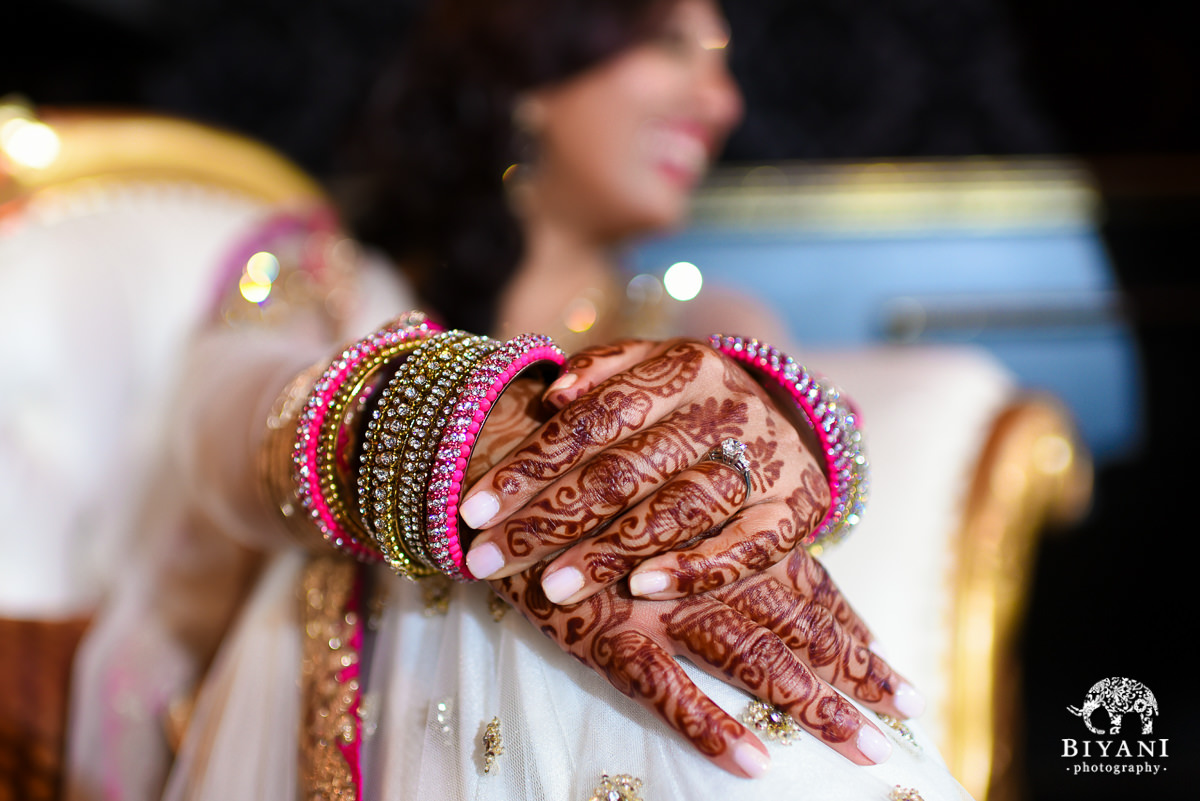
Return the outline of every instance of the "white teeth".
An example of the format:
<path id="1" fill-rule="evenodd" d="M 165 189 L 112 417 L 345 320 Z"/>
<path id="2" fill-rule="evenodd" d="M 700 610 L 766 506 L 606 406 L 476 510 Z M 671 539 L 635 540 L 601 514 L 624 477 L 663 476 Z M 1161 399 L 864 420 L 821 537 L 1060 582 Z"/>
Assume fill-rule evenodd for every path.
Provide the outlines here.
<path id="1" fill-rule="evenodd" d="M 655 157 L 676 168 L 695 175 L 703 173 L 707 166 L 708 160 L 707 148 L 700 139 L 685 132 L 667 127 L 656 129 L 653 137 Z"/>

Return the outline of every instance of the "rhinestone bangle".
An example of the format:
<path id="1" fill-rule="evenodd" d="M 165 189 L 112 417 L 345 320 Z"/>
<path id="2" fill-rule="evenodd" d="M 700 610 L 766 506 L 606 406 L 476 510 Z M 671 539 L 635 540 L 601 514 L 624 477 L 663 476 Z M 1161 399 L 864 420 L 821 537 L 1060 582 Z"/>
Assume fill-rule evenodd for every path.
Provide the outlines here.
<path id="1" fill-rule="evenodd" d="M 338 442 L 344 416 L 373 375 L 385 364 L 410 351 L 439 329 L 419 312 L 412 312 L 347 348 L 329 366 L 314 384 L 299 420 L 293 451 L 293 480 L 298 500 L 326 541 L 364 561 L 380 560 L 379 551 L 370 534 L 350 516 L 345 499 L 346 493 L 337 471 Z"/>
<path id="2" fill-rule="evenodd" d="M 434 335 L 413 351 L 384 387 L 363 438 L 357 486 L 357 497 L 360 515 L 373 535 L 384 558 L 393 569 L 405 576 L 416 578 L 432 575 L 433 571 L 406 546 L 400 534 L 400 524 L 395 512 L 398 473 L 405 462 L 406 446 L 412 424 L 418 413 L 421 384 L 413 380 L 420 370 L 420 363 L 428 357 L 431 351 L 464 338 L 463 332 L 452 331 Z"/>
<path id="3" fill-rule="evenodd" d="M 457 510 L 466 469 L 477 438 L 495 402 L 514 379 L 528 368 L 538 364 L 551 364 L 560 369 L 565 361 L 565 355 L 548 336 L 527 334 L 511 339 L 480 362 L 460 389 L 438 446 L 428 484 L 426 507 L 426 537 L 429 551 L 439 571 L 459 581 L 475 580 L 466 567 L 459 534 Z"/>
<path id="4" fill-rule="evenodd" d="M 816 552 L 841 538 L 859 522 L 868 494 L 868 465 L 862 442 L 858 413 L 852 402 L 823 378 L 815 376 L 779 350 L 758 340 L 714 334 L 709 340 L 710 346 L 749 369 L 751 373 L 767 379 L 784 389 L 794 401 L 817 436 L 831 493 L 830 507 L 820 524 L 802 541 L 805 546 Z"/>
<path id="5" fill-rule="evenodd" d="M 424 503 L 430 465 L 452 404 L 456 386 L 466 379 L 474 365 L 501 343 L 457 330 L 436 335 L 415 352 L 386 385 L 367 431 L 359 473 L 358 494 L 361 513 L 373 532 L 385 559 L 397 572 L 415 578 L 431 575 L 435 568 L 424 538 Z"/>

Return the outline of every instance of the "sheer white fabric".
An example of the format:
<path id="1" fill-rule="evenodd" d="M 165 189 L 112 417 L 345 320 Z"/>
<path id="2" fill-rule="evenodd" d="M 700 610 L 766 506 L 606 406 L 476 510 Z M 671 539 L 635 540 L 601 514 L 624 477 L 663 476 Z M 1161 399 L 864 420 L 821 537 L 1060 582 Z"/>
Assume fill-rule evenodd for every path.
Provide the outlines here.
<path id="1" fill-rule="evenodd" d="M 87 242 L 111 242 L 113 259 L 127 258 L 131 279 L 99 262 L 94 277 L 80 263 L 56 262 L 59 281 L 83 274 L 83 286 L 111 278 L 127 293 L 93 295 L 102 322 L 125 321 L 114 329 L 139 346 L 115 338 L 110 326 L 96 323 L 94 332 L 71 325 L 74 342 L 106 351 L 93 367 L 113 374 L 95 382 L 104 406 L 78 405 L 78 420 L 63 412 L 63 425 L 94 426 L 103 438 L 136 432 L 138 448 L 124 462 L 91 455 L 85 476 L 103 490 L 101 507 L 89 492 L 62 505 L 81 522 L 98 520 L 97 543 L 73 529 L 39 546 L 46 553 L 30 564 L 96 572 L 105 579 L 87 582 L 89 602 L 101 588 L 109 592 L 75 658 L 67 738 L 64 797 L 76 801 L 115 799 L 141 801 L 160 797 L 171 759 L 166 732 L 168 707 L 189 697 L 229 616 L 241 601 L 244 579 L 254 571 L 252 549 L 277 547 L 284 541 L 276 521 L 255 525 L 244 513 L 257 489 L 247 471 L 267 408 L 281 386 L 298 368 L 328 355 L 336 345 L 318 323 L 301 313 L 286 326 L 232 331 L 215 324 L 197 338 L 211 310 L 230 250 L 274 212 L 205 194 L 189 195 L 196 207 L 179 211 L 151 193 L 148 206 L 106 206 L 103 218 L 67 219 L 74 253 Z M 362 329 L 413 303 L 391 270 L 372 263 L 358 277 L 360 302 L 352 327 Z M 120 211 L 163 236 L 140 236 L 112 219 Z M 161 279 L 165 297 L 157 306 L 135 282 Z M 53 587 L 79 585 L 78 577 L 54 575 Z M 53 499 L 20 507 L 58 512 Z M 45 398 L 78 403 L 76 395 L 46 391 Z M 68 352 L 45 364 L 75 364 Z M 290 749 L 292 766 L 280 776 L 294 777 L 295 749 Z M 58 458 L 84 458 L 67 447 Z M 63 381 L 48 368 L 46 381 Z M 46 489 L 28 496 L 41 501 Z M 285 681 L 280 692 L 296 691 Z"/>
<path id="2" fill-rule="evenodd" d="M 215 270 L 234 238 L 265 213 L 261 206 L 239 196 L 194 188 L 151 184 L 99 185 L 87 191 L 34 197 L 17 217 L 0 226 L 0 463 L 0 505 L 7 519 L 0 533 L 0 616 L 50 618 L 87 613 L 104 594 L 133 544 L 159 445 L 170 416 L 168 399 L 175 390 L 181 367 L 179 357 L 211 299 Z"/>
<path id="3" fill-rule="evenodd" d="M 755 781 L 736 778 L 709 764 L 683 739 L 588 668 L 568 656 L 511 610 L 497 623 L 489 608 L 490 589 L 483 585 L 456 585 L 446 615 L 427 615 L 419 585 L 380 573 L 390 598 L 377 635 L 367 681 L 364 799 L 505 799 L 531 801 L 590 798 L 604 774 L 629 774 L 642 779 L 645 799 L 790 797 L 802 786 L 827 799 L 886 799 L 893 785 L 916 789 L 926 801 L 968 797 L 942 765 L 934 747 L 914 723 L 915 746 L 884 726 L 893 741 L 893 755 L 883 766 L 857 767 L 807 734 L 788 746 L 767 742 L 774 763 L 766 777 Z M 295 587 L 302 564 L 297 553 L 278 556 L 207 685 L 188 744 L 180 756 L 166 797 L 171 800 L 294 798 L 297 697 L 279 689 L 293 689 L 299 657 L 295 639 L 280 631 L 295 624 Z M 684 663 L 692 679 L 728 712 L 739 717 L 750 697 Z M 490 773 L 483 773 L 482 733 L 494 716 L 501 720 L 504 752 Z"/>

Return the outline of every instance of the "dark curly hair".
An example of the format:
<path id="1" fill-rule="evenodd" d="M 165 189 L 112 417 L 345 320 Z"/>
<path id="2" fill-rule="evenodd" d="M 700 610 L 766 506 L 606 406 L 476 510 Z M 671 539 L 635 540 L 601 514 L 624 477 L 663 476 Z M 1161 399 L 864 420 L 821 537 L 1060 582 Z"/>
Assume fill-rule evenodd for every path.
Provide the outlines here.
<path id="1" fill-rule="evenodd" d="M 397 61 L 375 89 L 355 152 L 370 175 L 363 213 L 353 222 L 363 240 L 381 247 L 410 271 L 422 296 L 450 325 L 480 332 L 492 329 L 498 295 L 513 273 L 523 253 L 522 231 L 509 209 L 500 177 L 508 166 L 520 161 L 522 147 L 512 122 L 512 106 L 521 92 L 567 79 L 650 35 L 672 0 L 436 0 Z"/>

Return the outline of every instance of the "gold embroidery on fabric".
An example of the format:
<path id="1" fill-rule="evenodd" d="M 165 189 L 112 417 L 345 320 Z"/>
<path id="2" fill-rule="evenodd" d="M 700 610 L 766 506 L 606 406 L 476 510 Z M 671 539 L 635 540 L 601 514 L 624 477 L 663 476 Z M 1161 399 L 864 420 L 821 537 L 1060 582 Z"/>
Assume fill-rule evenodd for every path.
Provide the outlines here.
<path id="1" fill-rule="evenodd" d="M 924 801 L 921 795 L 915 789 L 901 787 L 900 785 L 896 785 L 889 795 L 889 801 Z"/>
<path id="2" fill-rule="evenodd" d="M 361 689 L 357 671 L 359 654 L 355 644 L 359 615 L 353 609 L 357 570 L 356 563 L 331 555 L 310 558 L 301 578 L 304 632 L 301 689 L 304 706 L 300 750 L 301 797 L 308 799 L 338 799 L 342 801 L 358 801 L 358 764 L 347 755 L 356 748 L 360 730 L 358 698 Z"/>
<path id="3" fill-rule="evenodd" d="M 621 774 L 613 776 L 604 773 L 601 778 L 601 784 L 594 790 L 592 796 L 586 801 L 643 801 L 640 792 L 642 785 L 642 780 L 627 774 Z"/>
<path id="4" fill-rule="evenodd" d="M 742 721 L 771 740 L 784 745 L 790 745 L 799 737 L 803 730 L 790 715 L 777 706 L 758 700 L 753 700 L 748 704 L 741 717 Z"/>
<path id="5" fill-rule="evenodd" d="M 503 619 L 510 607 L 500 596 L 493 594 L 490 597 L 488 602 L 489 610 L 494 621 L 499 622 Z"/>
<path id="6" fill-rule="evenodd" d="M 913 748 L 919 751 L 922 747 L 917 742 L 910 728 L 902 721 L 882 713 L 875 713 L 879 720 L 898 733 L 900 739 Z"/>
<path id="7" fill-rule="evenodd" d="M 485 774 L 490 773 L 496 762 L 496 758 L 504 753 L 499 717 L 494 717 L 487 726 L 482 739 L 484 750 L 484 763 L 483 770 Z"/>
<path id="8" fill-rule="evenodd" d="M 424 613 L 427 618 L 448 614 L 451 593 L 453 585 L 450 580 L 439 575 L 427 578 L 421 582 L 424 602 Z"/>

